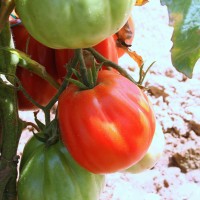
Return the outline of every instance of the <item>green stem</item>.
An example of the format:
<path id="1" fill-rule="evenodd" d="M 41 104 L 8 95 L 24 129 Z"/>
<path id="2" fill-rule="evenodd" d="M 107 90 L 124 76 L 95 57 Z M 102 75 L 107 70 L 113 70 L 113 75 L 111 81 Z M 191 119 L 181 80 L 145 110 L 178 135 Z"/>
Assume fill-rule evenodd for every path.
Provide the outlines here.
<path id="1" fill-rule="evenodd" d="M 0 171 L 0 199 L 2 199 L 4 195 L 8 195 L 9 196 L 16 195 L 16 187 L 11 187 L 12 184 L 12 186 L 16 184 L 12 182 L 15 180 L 16 183 L 17 174 L 17 163 L 16 156 L 19 139 L 23 128 L 23 123 L 19 120 L 17 104 L 17 96 L 16 89 L 7 85 L 3 83 L 0 83 L 0 113 L 2 125 L 2 143 L 1 148 Z M 4 197 L 6 198 L 4 199 L 10 199 L 8 198 Z M 13 193 L 15 190 L 14 194 Z"/>
<path id="2" fill-rule="evenodd" d="M 138 83 L 139 85 L 143 85 L 142 84 L 147 74 L 150 69 L 155 63 L 155 60 L 147 69 L 144 73 L 143 70 L 143 66 L 144 66 L 143 64 L 141 68 L 140 69 L 140 77 Z"/>
<path id="3" fill-rule="evenodd" d="M 79 59 L 79 55 L 80 51 L 79 50 L 75 50 L 75 55 L 74 57 L 67 67 L 67 72 L 66 76 L 63 81 L 62 84 L 58 90 L 56 94 L 48 104 L 47 106 L 46 104 L 46 109 L 51 109 L 56 102 L 57 102 L 59 97 L 61 94 L 65 89 L 68 85 L 69 83 L 68 79 L 72 76 L 72 68 L 75 68 L 77 66 Z"/>
<path id="4" fill-rule="evenodd" d="M 50 113 L 50 109 L 44 108 L 43 110 L 45 117 L 45 124 L 46 126 L 50 124 L 51 120 L 50 117 L 51 117 Z"/>
<path id="5" fill-rule="evenodd" d="M 87 67 L 86 67 L 83 55 L 83 50 L 81 49 L 77 49 L 77 51 L 79 58 L 80 68 L 80 72 L 83 84 L 87 86 L 89 86 L 89 82 L 87 74 Z"/>
<path id="6" fill-rule="evenodd" d="M 20 120 L 18 115 L 17 98 L 17 92 L 15 87 L 11 87 L 0 81 L 0 116 L 1 128 L 2 140 L 0 152 L 0 200 L 10 200 L 16 199 L 16 189 L 17 167 L 17 163 L 18 157 L 16 156 L 19 139 L 23 128 L 23 124 Z M 16 66 L 18 62 L 17 55 L 12 55 L 8 52 L 4 52 L 0 51 L 0 71 L 10 74 L 15 75 L 16 70 Z M 7 22 L 4 26 L 3 30 L 0 34 L 0 47 L 7 47 L 14 48 L 13 42 L 10 31 L 9 23 Z M 13 76 L 11 79 L 9 75 L 8 80 L 15 86 L 15 80 Z"/>
<path id="7" fill-rule="evenodd" d="M 0 72 L 0 74 L 3 74 L 7 76 L 8 77 L 14 77 L 16 81 L 16 82 L 18 85 L 18 87 L 17 87 L 10 85 L 8 86 L 11 87 L 16 88 L 16 89 L 21 91 L 23 94 L 28 100 L 29 101 L 34 105 L 40 109 L 42 109 L 42 111 L 45 107 L 36 102 L 27 92 L 22 85 L 21 82 L 17 76 L 5 73 Z"/>
<path id="8" fill-rule="evenodd" d="M 31 126 L 33 128 L 37 130 L 38 133 L 40 131 L 39 127 L 35 124 L 31 122 L 24 122 L 25 127 Z"/>
<path id="9" fill-rule="evenodd" d="M 18 65 L 23 68 L 39 76 L 50 83 L 51 85 L 57 89 L 60 87 L 59 83 L 52 78 L 52 76 L 48 74 L 44 66 L 43 66 L 34 60 L 33 60 L 25 53 L 19 50 L 13 48 L 5 47 L 0 47 L 0 53 L 5 51 L 7 53 L 11 55 L 13 55 L 17 57 L 18 59 Z"/>
<path id="10" fill-rule="evenodd" d="M 15 4 L 14 0 L 1 0 L 0 3 L 0 33 L 1 33 L 5 25 L 8 20 L 9 16 L 14 8 Z"/>
<path id="11" fill-rule="evenodd" d="M 24 62 L 24 60 L 21 62 L 19 62 L 20 67 L 22 67 L 39 76 L 51 84 L 54 88 L 58 89 L 60 86 L 58 82 L 48 74 L 44 66 L 41 65 L 37 62 L 27 58 L 30 62 Z"/>
<path id="12" fill-rule="evenodd" d="M 77 66 L 79 59 L 79 50 L 75 50 L 75 55 L 71 62 L 67 65 L 67 73 L 65 78 L 62 83 L 62 84 L 59 88 L 56 94 L 51 100 L 45 107 L 41 108 L 43 111 L 45 115 L 45 126 L 47 127 L 51 123 L 50 116 L 50 112 L 52 108 L 58 100 L 60 96 L 65 89 L 68 85 L 69 83 L 69 79 L 72 75 L 73 71 L 72 68 L 75 68 Z M 49 135 L 49 138 L 52 138 L 53 141 L 54 139 L 53 135 Z M 51 132 L 50 132 L 50 134 L 55 134 Z M 50 143 L 52 142 L 50 141 L 49 141 Z"/>
<path id="13" fill-rule="evenodd" d="M 16 75 L 15 78 L 18 85 L 18 90 L 20 90 L 29 101 L 34 105 L 41 109 L 44 109 L 44 107 L 35 101 L 27 92 L 22 85 L 20 81 Z"/>
<path id="14" fill-rule="evenodd" d="M 93 54 L 94 56 L 98 61 L 98 62 L 103 63 L 104 66 L 109 66 L 115 69 L 121 74 L 127 78 L 134 83 L 137 84 L 137 82 L 133 79 L 131 75 L 128 74 L 126 70 L 125 70 L 120 66 L 115 63 L 114 63 L 111 61 L 102 56 L 102 55 L 92 48 L 86 48 L 86 50 L 87 50 Z"/>

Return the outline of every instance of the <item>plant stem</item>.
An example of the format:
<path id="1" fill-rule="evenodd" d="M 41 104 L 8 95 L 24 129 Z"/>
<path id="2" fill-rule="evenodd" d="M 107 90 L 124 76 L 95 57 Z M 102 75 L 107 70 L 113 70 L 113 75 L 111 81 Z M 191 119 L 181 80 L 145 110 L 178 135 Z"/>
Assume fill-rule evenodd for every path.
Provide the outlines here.
<path id="1" fill-rule="evenodd" d="M 51 109 L 56 102 L 57 102 L 59 97 L 61 94 L 65 89 L 69 83 L 68 79 L 72 76 L 72 68 L 75 68 L 79 60 L 79 55 L 80 51 L 79 50 L 75 50 L 75 55 L 71 62 L 70 64 L 69 62 L 69 64 L 67 68 L 68 68 L 66 76 L 63 81 L 62 84 L 58 90 L 58 92 L 56 94 L 48 104 L 46 107 L 46 109 Z"/>
<path id="2" fill-rule="evenodd" d="M 47 72 L 44 66 L 43 66 L 37 62 L 33 60 L 25 53 L 19 50 L 13 48 L 5 47 L 0 47 L 0 50 L 4 51 L 9 54 L 12 55 L 16 56 L 18 59 L 18 65 L 23 68 L 30 71 L 39 76 L 50 83 L 51 85 L 57 89 L 60 87 L 59 83 L 52 78 Z"/>
<path id="3" fill-rule="evenodd" d="M 24 122 L 26 127 L 30 126 L 35 129 L 39 132 L 40 131 L 39 127 L 35 124 L 31 122 Z"/>
<path id="4" fill-rule="evenodd" d="M 20 81 L 17 77 L 18 76 L 15 76 L 17 84 L 19 85 L 18 88 L 18 90 L 22 91 L 23 95 L 33 104 L 39 108 L 42 109 L 44 109 L 44 107 L 35 101 L 26 91 L 22 85 Z"/>
<path id="5" fill-rule="evenodd" d="M 48 127 L 52 121 L 51 122 L 50 116 L 50 112 L 52 108 L 55 104 L 58 101 L 59 97 L 65 89 L 69 83 L 69 79 L 72 75 L 73 71 L 72 68 L 75 68 L 77 65 L 79 61 L 79 55 L 80 51 L 79 50 L 75 50 L 75 55 L 71 62 L 68 64 L 67 69 L 67 73 L 65 78 L 62 83 L 62 84 L 59 88 L 56 94 L 45 107 L 40 107 L 42 110 L 45 116 L 45 126 Z M 47 134 L 51 134 L 49 136 L 50 139 L 51 137 L 52 141 L 49 140 L 48 142 L 50 143 L 55 139 L 55 135 L 54 131 L 51 131 Z M 54 121 L 56 119 L 56 115 L 55 117 Z"/>
<path id="6" fill-rule="evenodd" d="M 98 61 L 98 62 L 103 63 L 104 66 L 109 66 L 115 69 L 121 74 L 137 85 L 137 82 L 133 79 L 131 75 L 128 74 L 126 70 L 125 70 L 120 66 L 107 59 L 100 54 L 95 50 L 92 48 L 86 48 L 87 51 L 91 52 Z"/>
<path id="7" fill-rule="evenodd" d="M 23 124 L 19 118 L 18 114 L 17 99 L 17 92 L 15 87 L 11 87 L 7 85 L 3 82 L 0 82 L 0 117 L 2 129 L 1 131 L 2 137 L 2 142 L 0 152 L 0 200 L 12 200 L 16 199 L 16 189 L 17 167 L 18 157 L 16 156 L 19 139 L 23 128 Z M 18 60 L 16 56 L 12 55 L 8 52 L 0 52 L 0 71 L 10 74 L 15 75 L 16 67 Z M 0 35 L 0 47 L 7 47 L 14 48 L 13 42 L 10 31 L 9 23 L 7 22 L 4 27 Z M 15 86 L 15 79 L 9 76 L 11 83 Z"/>
<path id="8" fill-rule="evenodd" d="M 0 113 L 2 125 L 2 143 L 1 147 L 0 166 L 0 199 L 6 200 L 12 197 L 9 196 L 15 196 L 16 194 L 16 185 L 17 171 L 17 167 L 18 157 L 16 156 L 19 139 L 23 128 L 23 125 L 19 119 L 18 112 L 16 94 L 17 96 L 16 91 L 14 88 L 2 83 L 0 83 Z"/>
<path id="9" fill-rule="evenodd" d="M 8 20 L 10 14 L 14 8 L 15 4 L 14 0 L 1 0 L 0 3 L 0 33 L 1 33 L 5 25 Z"/>
<path id="10" fill-rule="evenodd" d="M 81 77 L 84 85 L 89 86 L 89 82 L 87 74 L 87 67 L 86 67 L 83 55 L 83 50 L 81 49 L 77 49 L 78 57 L 79 55 L 80 70 Z"/>

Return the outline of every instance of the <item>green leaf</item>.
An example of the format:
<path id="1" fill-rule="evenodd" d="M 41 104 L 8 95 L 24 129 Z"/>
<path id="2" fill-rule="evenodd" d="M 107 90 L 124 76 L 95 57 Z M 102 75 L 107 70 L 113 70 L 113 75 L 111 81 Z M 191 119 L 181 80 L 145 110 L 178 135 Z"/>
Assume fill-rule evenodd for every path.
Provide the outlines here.
<path id="1" fill-rule="evenodd" d="M 174 27 L 174 30 L 172 38 L 173 46 L 171 50 L 172 62 L 174 67 L 179 71 L 184 74 L 191 79 L 195 64 L 200 57 L 200 0 L 161 0 L 161 4 L 167 6 L 168 8 L 170 23 L 170 25 Z"/>

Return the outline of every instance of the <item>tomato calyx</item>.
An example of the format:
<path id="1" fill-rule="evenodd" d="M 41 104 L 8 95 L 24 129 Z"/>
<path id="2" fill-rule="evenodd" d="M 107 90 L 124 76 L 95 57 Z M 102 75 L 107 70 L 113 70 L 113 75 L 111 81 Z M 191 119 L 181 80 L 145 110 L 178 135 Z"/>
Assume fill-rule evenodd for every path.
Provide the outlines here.
<path id="1" fill-rule="evenodd" d="M 39 111 L 34 112 L 34 116 L 35 120 L 36 123 L 38 128 L 37 127 L 38 133 L 34 133 L 36 132 L 32 131 L 33 134 L 36 138 L 38 140 L 41 142 L 45 143 L 46 146 L 50 146 L 58 142 L 59 140 L 59 135 L 58 122 L 56 118 L 56 117 L 48 124 L 46 125 L 39 120 L 38 120 L 37 116 L 38 112 Z"/>
<path id="2" fill-rule="evenodd" d="M 97 83 L 97 78 L 98 72 L 102 67 L 103 63 L 98 64 L 95 59 L 93 55 L 89 52 L 88 53 L 90 54 L 86 54 L 86 57 L 83 49 L 78 49 L 76 50 L 77 54 L 76 55 L 78 59 L 79 65 L 78 63 L 78 68 L 71 68 L 72 73 L 75 75 L 75 79 L 71 77 L 67 79 L 69 82 L 75 84 L 80 90 L 84 90 L 91 89 L 95 87 Z"/>
<path id="3" fill-rule="evenodd" d="M 106 66 L 109 70 L 110 67 L 115 69 L 116 70 L 122 75 L 127 78 L 139 87 L 141 88 L 139 89 L 147 90 L 147 88 L 146 88 L 142 85 L 146 76 L 150 69 L 154 64 L 156 62 L 152 62 L 144 72 L 144 64 L 143 60 L 141 64 L 139 67 L 139 80 L 135 81 L 133 78 L 127 71 L 117 64 L 107 59 L 99 53 L 93 48 L 87 48 L 85 49 L 80 49 L 76 50 L 79 64 L 79 70 L 76 68 L 71 69 L 72 73 L 74 74 L 77 79 L 69 78 L 67 80 L 75 85 L 82 90 L 92 89 L 93 88 L 97 85 L 96 81 L 99 70 L 101 70 L 102 66 Z M 88 51 L 90 54 L 89 53 L 89 58 L 84 56 L 83 53 L 84 50 Z M 88 66 L 88 63 L 90 63 L 90 66 Z M 90 60 L 88 62 L 87 58 L 88 59 Z M 98 63 L 95 61 L 98 60 Z M 92 65 L 91 67 L 91 63 L 93 63 Z"/>
<path id="4" fill-rule="evenodd" d="M 92 53 L 95 58 L 96 59 L 105 66 L 113 68 L 116 70 L 122 75 L 127 78 L 131 81 L 137 85 L 137 83 L 133 78 L 127 71 L 117 64 L 112 62 L 104 57 L 95 50 L 92 48 L 87 48 L 86 50 Z"/>

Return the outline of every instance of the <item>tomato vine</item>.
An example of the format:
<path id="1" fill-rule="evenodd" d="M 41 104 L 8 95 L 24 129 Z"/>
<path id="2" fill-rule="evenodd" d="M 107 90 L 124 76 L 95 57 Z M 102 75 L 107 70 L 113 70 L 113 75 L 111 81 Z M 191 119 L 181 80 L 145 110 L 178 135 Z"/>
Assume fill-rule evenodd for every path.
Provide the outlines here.
<path id="1" fill-rule="evenodd" d="M 110 10 L 115 10 L 107 18 L 104 10 L 108 9 L 107 4 L 103 5 L 97 14 L 92 17 L 88 14 L 91 9 L 86 9 L 85 13 L 88 17 L 88 23 L 82 26 L 82 18 L 76 16 L 77 12 L 70 14 L 64 11 L 62 20 L 54 17 L 49 21 L 50 25 L 56 19 L 63 31 L 58 28 L 51 26 L 54 31 L 64 36 L 57 40 L 53 39 L 55 34 L 49 31 L 42 36 L 35 26 L 40 25 L 42 30 L 46 31 L 46 20 L 40 16 L 43 12 L 33 14 L 39 11 L 38 2 L 27 0 L 26 4 L 21 5 L 21 0 L 0 0 L 0 7 L 0 200 L 17 200 L 17 193 L 18 161 L 17 148 L 23 129 L 29 126 L 34 127 L 32 131 L 34 136 L 26 145 L 25 158 L 30 151 L 32 154 L 19 170 L 22 175 L 22 180 L 19 184 L 20 191 L 19 200 L 30 198 L 28 193 L 23 193 L 24 188 L 28 189 L 22 184 L 27 181 L 25 173 L 29 174 L 29 183 L 34 191 L 33 176 L 38 175 L 37 180 L 41 184 L 40 176 L 33 163 L 40 164 L 44 157 L 50 156 L 48 163 L 53 158 L 55 168 L 61 170 L 62 166 L 55 163 L 56 158 L 61 164 L 65 159 L 65 164 L 81 176 L 77 179 L 70 173 L 68 169 L 63 172 L 63 176 L 69 176 L 72 180 L 64 184 L 73 184 L 75 193 L 69 191 L 69 195 L 89 200 L 97 200 L 104 181 L 104 176 L 93 173 L 109 173 L 121 170 L 125 170 L 132 164 L 137 164 L 127 171 L 137 171 L 139 159 L 145 158 L 145 153 L 151 156 L 151 152 L 147 151 L 154 134 L 155 124 L 155 118 L 153 110 L 147 96 L 142 92 L 146 88 L 142 85 L 146 75 L 154 62 L 145 71 L 142 57 L 130 49 L 134 34 L 134 24 L 119 29 L 128 18 L 131 11 L 131 5 L 135 3 L 140 6 L 146 4 L 147 0 L 135 1 L 136 0 L 110 2 Z M 51 49 L 52 65 L 61 63 L 61 73 L 60 77 L 55 65 L 55 78 L 48 73 L 45 65 L 30 55 L 28 51 L 30 36 L 25 49 L 19 50 L 13 40 L 14 32 L 9 21 L 9 17 L 15 6 L 15 2 L 24 24 L 23 30 L 28 34 L 25 28 L 29 29 L 40 41 L 51 47 L 57 48 L 61 47 L 63 51 L 69 53 L 69 58 L 57 49 Z M 55 94 L 45 105 L 34 99 L 23 85 L 21 79 L 17 75 L 17 70 L 19 66 L 44 80 L 56 90 Z M 34 113 L 35 123 L 23 121 L 19 118 L 19 101 L 18 94 L 19 90 L 36 108 Z M 139 77 L 138 82 L 123 68 L 117 62 L 118 58 L 126 52 L 139 66 Z M 45 117 L 44 123 L 38 119 L 36 110 L 41 110 Z M 22 170 L 30 161 L 30 168 L 35 172 L 32 176 L 30 171 Z M 51 111 L 58 101 L 58 106 L 51 120 Z M 63 27 L 63 21 L 68 22 L 72 19 L 73 23 Z M 82 176 L 91 182 L 90 186 L 84 183 Z M 101 50 L 106 47 L 108 52 L 103 56 Z M 85 8 L 96 4 L 88 3 L 84 2 Z M 126 160 L 122 164 L 117 161 L 119 157 Z M 29 3 L 37 7 L 38 9 L 32 9 Z M 64 55 L 66 56 L 60 63 L 59 58 Z M 28 20 L 26 13 L 32 11 Z M 110 54 L 108 48 L 116 50 Z M 48 7 L 55 10 L 53 3 Z M 57 63 L 54 59 L 54 52 L 57 56 Z M 13 26 L 19 26 L 19 20 Z M 93 30 L 87 28 L 93 24 Z M 40 45 L 34 38 L 34 44 Z M 39 190 L 35 197 L 39 196 L 41 191 Z M 92 189 L 91 193 L 87 192 L 88 188 Z M 151 161 L 147 167 L 153 166 Z M 79 164 L 73 162 L 75 158 Z M 63 1 L 66 7 L 70 6 Z M 49 47 L 43 46 L 47 51 Z M 77 2 L 72 6 L 77 7 Z M 62 61 L 66 62 L 63 67 Z M 61 9 L 55 11 L 60 13 Z M 29 18 L 33 20 L 30 24 Z M 99 150 L 105 153 L 100 154 Z M 63 4 L 59 4 L 60 9 Z M 180 34 L 177 29 L 176 34 Z M 48 41 L 45 36 L 49 36 Z M 53 173 L 50 177 L 52 181 Z M 94 185 L 92 179 L 96 181 Z M 75 25 L 73 20 L 77 21 Z M 73 28 L 74 32 L 70 32 Z M 23 41 L 27 41 L 26 37 Z"/>
<path id="2" fill-rule="evenodd" d="M 57 142 L 59 138 L 58 131 L 57 114 L 53 120 L 50 119 L 50 112 L 52 108 L 59 98 L 65 89 L 71 82 L 84 85 L 84 89 L 93 88 L 96 84 L 96 80 L 98 71 L 102 65 L 116 69 L 120 73 L 129 79 L 135 84 L 137 83 L 126 71 L 117 64 L 104 57 L 92 48 L 84 49 L 93 55 L 94 63 L 93 68 L 87 68 L 83 55 L 83 49 L 79 49 L 75 50 L 74 56 L 67 65 L 67 73 L 61 85 L 54 81 L 42 65 L 33 60 L 28 56 L 24 53 L 18 50 L 13 48 L 14 46 L 5 45 L 1 45 L 1 52 L 15 58 L 17 62 L 14 63 L 15 67 L 7 65 L 7 68 L 1 69 L 1 73 L 5 75 L 10 82 L 10 78 L 12 86 L 5 84 L 2 80 L 1 83 L 2 88 L 1 90 L 2 94 L 0 98 L 10 100 L 12 104 L 8 104 L 8 107 L 3 107 L 6 109 L 1 111 L 1 116 L 16 116 L 13 120 L 17 121 L 19 128 L 16 129 L 16 126 L 11 125 L 7 122 L 9 122 L 10 118 L 1 118 L 1 124 L 7 124 L 8 128 L 12 128 L 12 134 L 7 132 L 11 132 L 6 129 L 7 126 L 1 127 L 1 130 L 3 138 L 1 146 L 1 158 L 0 162 L 1 172 L 5 176 L 0 176 L 1 180 L 1 199 L 9 200 L 16 197 L 16 187 L 17 186 L 13 187 L 14 182 L 16 185 L 18 155 L 17 157 L 16 154 L 18 144 L 21 133 L 23 128 L 29 125 L 33 126 L 37 131 L 37 133 L 33 132 L 37 139 L 44 142 L 48 145 L 51 145 Z M 26 91 L 15 74 L 16 69 L 16 65 L 19 65 L 23 67 L 42 77 L 51 84 L 58 89 L 56 94 L 49 102 L 45 107 L 37 103 Z M 23 92 L 27 99 L 44 112 L 45 116 L 45 124 L 43 124 L 37 119 L 37 115 L 35 112 L 35 119 L 36 125 L 31 123 L 21 121 L 18 116 L 17 100 L 16 95 L 18 89 Z M 73 74 L 82 79 L 78 81 L 71 78 Z M 10 31 L 5 34 L 2 32 L 3 36 L 7 36 L 12 39 Z M 10 114 L 9 111 L 10 106 L 16 108 Z M 98 69 L 95 63 L 96 58 L 100 64 Z M 15 141 L 15 146 L 10 146 L 10 141 Z M 7 185 L 12 177 L 12 187 Z M 43 133 L 45 137 L 40 137 L 38 133 Z M 6 103 L 2 100 L 0 102 L 3 106 Z M 6 69 L 14 69 L 12 73 Z M 13 133 L 15 137 L 16 138 L 10 138 Z M 7 165 L 10 166 L 10 170 L 7 170 Z M 10 188 L 14 191 L 10 192 L 8 188 Z M 9 27 L 7 24 L 7 28 L 9 31 Z M 76 69 L 78 65 L 80 69 Z M 8 155 L 12 152 L 12 153 L 9 157 Z M 5 64 L 1 65 L 5 67 Z M 12 149 L 7 148 L 8 146 Z"/>
<path id="3" fill-rule="evenodd" d="M 16 186 L 17 170 L 18 156 L 16 156 L 19 139 L 23 128 L 23 124 L 18 116 L 18 110 L 17 103 L 16 88 L 5 84 L 1 78 L 0 81 L 0 111 L 1 133 L 1 138 L 0 161 L 0 199 L 5 200 L 10 200 L 15 199 L 16 195 Z M 18 60 L 16 56 L 11 55 L 7 52 L 0 52 L 0 69 L 1 73 L 8 73 L 15 74 L 17 64 Z M 0 34 L 0 46 L 13 48 L 13 42 L 10 31 L 9 23 L 4 21 L 4 27 Z M 14 79 L 7 77 L 14 86 L 16 84 Z M 1 4 L 1 8 L 5 8 L 3 4 Z"/>

